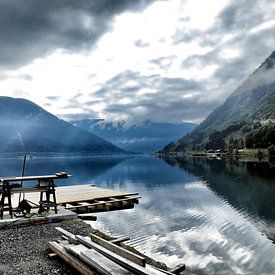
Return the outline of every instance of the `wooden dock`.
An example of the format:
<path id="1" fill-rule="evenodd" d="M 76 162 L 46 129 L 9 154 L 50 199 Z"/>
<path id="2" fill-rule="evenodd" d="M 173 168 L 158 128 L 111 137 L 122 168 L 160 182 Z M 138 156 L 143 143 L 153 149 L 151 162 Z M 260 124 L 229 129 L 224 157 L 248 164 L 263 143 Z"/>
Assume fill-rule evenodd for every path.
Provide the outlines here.
<path id="1" fill-rule="evenodd" d="M 71 210 L 77 213 L 89 213 L 115 210 L 133 208 L 134 204 L 138 203 L 140 196 L 136 193 L 130 193 L 118 191 L 107 189 L 99 188 L 92 185 L 76 185 L 78 186 L 62 187 L 56 188 L 57 199 L 57 203 L 63 206 L 67 209 Z"/>
<path id="2" fill-rule="evenodd" d="M 87 185 L 79 185 L 59 187 L 55 188 L 56 199 L 57 205 L 62 206 L 66 209 L 70 210 L 76 213 L 88 213 L 117 210 L 133 208 L 135 203 L 136 205 L 141 197 L 136 193 L 124 192 L 108 189 L 96 187 L 93 185 L 85 184 Z M 26 190 L 25 189 L 24 194 L 26 199 L 34 204 L 39 205 L 40 197 L 39 193 Z M 12 203 L 14 206 L 18 204 L 19 194 L 15 193 L 12 196 Z"/>

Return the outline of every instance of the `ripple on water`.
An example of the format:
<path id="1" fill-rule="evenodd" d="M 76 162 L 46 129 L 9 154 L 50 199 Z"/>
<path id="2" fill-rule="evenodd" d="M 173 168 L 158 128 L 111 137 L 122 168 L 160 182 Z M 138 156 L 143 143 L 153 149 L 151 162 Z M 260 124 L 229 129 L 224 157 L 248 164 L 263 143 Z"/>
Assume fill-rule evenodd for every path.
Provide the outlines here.
<path id="1" fill-rule="evenodd" d="M 129 243 L 148 255 L 163 261 L 171 266 L 185 261 L 188 268 L 185 274 L 191 273 L 202 274 L 270 274 L 275 271 L 275 250 L 273 244 L 266 237 L 261 234 L 249 219 L 245 212 L 236 210 L 224 199 L 218 196 L 208 188 L 205 182 L 197 182 L 179 185 L 171 192 L 170 188 L 159 188 L 151 190 L 146 195 L 145 204 L 141 200 L 139 205 L 136 209 L 117 213 L 100 214 L 99 219 L 109 226 L 110 231 L 131 236 Z"/>

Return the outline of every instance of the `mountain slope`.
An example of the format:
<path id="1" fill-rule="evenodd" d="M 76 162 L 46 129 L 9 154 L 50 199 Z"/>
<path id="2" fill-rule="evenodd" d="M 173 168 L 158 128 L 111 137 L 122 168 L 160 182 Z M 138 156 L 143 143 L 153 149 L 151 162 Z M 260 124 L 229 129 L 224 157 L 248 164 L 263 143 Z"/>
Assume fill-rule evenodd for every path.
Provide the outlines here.
<path id="1" fill-rule="evenodd" d="M 32 102 L 27 100 L 8 97 L 0 97 L 0 152 L 82 152 L 105 153 L 118 153 L 125 152 L 112 144 L 92 134 L 78 128 L 66 122 L 59 119 Z"/>
<path id="2" fill-rule="evenodd" d="M 73 121 L 71 122 L 72 124 L 99 136 L 105 139 L 126 150 L 134 152 L 142 152 L 146 153 L 153 152 L 160 149 L 166 144 L 174 140 L 191 131 L 195 128 L 196 124 L 188 123 L 180 123 L 176 124 L 168 123 L 155 123 L 149 120 L 142 123 L 138 125 L 134 125 L 129 127 L 126 125 L 124 121 L 118 122 L 117 123 L 107 122 L 103 120 L 93 120 L 85 119 L 87 120 Z"/>
<path id="3" fill-rule="evenodd" d="M 254 135 L 258 132 L 264 132 L 268 141 L 261 147 L 267 147 L 274 143 L 272 139 L 275 130 L 274 126 L 275 118 L 275 50 L 248 79 L 219 107 L 214 110 L 193 132 L 176 141 L 165 146 L 161 152 L 165 153 L 172 151 L 192 151 L 210 149 L 222 149 L 232 147 L 237 148 L 241 148 L 248 144 L 247 138 Z M 252 141 L 251 147 L 255 146 Z"/>

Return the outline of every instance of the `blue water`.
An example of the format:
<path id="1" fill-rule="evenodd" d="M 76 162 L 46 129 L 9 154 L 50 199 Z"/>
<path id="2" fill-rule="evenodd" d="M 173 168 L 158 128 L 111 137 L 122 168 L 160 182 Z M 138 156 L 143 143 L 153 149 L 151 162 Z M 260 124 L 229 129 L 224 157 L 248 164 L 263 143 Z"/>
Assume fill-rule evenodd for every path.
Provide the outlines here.
<path id="1" fill-rule="evenodd" d="M 67 180 L 55 181 L 59 185 L 66 185 L 94 183 L 99 186 L 125 191 L 138 192 L 142 197 L 139 204 L 134 209 L 98 214 L 98 222 L 91 222 L 93 227 L 118 235 L 126 235 L 132 238 L 129 243 L 144 253 L 166 263 L 171 266 L 184 262 L 187 268 L 185 274 L 275 274 L 275 197 L 274 164 L 262 162 L 255 163 L 251 162 L 247 163 L 239 161 L 213 160 L 202 158 L 172 158 L 164 160 L 146 156 L 136 157 L 52 158 L 33 158 L 27 161 L 26 175 L 51 174 L 62 170 L 70 173 L 74 176 Z M 12 176 L 20 174 L 22 159 L 1 159 L 0 176 Z"/>

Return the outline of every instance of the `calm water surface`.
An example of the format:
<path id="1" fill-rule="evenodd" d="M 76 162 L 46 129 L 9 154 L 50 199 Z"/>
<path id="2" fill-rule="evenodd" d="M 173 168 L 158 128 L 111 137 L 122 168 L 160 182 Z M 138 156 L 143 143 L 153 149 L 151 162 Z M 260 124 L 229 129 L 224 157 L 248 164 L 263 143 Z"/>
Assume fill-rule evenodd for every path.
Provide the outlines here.
<path id="1" fill-rule="evenodd" d="M 116 235 L 121 234 L 131 236 L 130 244 L 146 254 L 164 262 L 171 266 L 184 262 L 188 268 L 184 274 L 275 274 L 275 180 L 274 163 L 251 163 L 201 158 L 172 158 L 163 160 L 151 157 L 141 157 L 109 157 L 81 158 L 32 158 L 27 162 L 26 175 L 47 174 L 65 170 L 74 175 L 73 178 L 55 183 L 62 185 L 94 183 L 98 186 L 106 187 L 126 191 L 138 191 L 142 197 L 139 204 L 134 209 L 98 214 L 98 222 L 92 222 L 93 226 Z M 0 176 L 20 175 L 22 159 L 1 159 Z"/>

